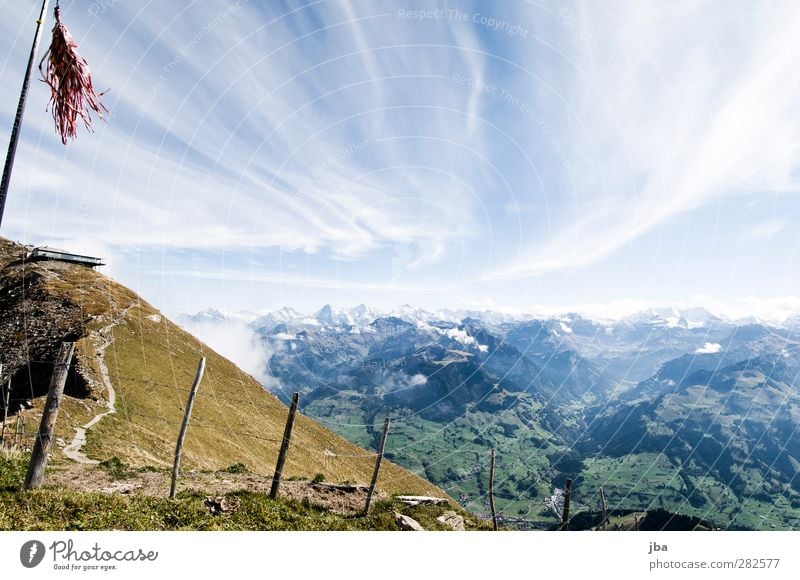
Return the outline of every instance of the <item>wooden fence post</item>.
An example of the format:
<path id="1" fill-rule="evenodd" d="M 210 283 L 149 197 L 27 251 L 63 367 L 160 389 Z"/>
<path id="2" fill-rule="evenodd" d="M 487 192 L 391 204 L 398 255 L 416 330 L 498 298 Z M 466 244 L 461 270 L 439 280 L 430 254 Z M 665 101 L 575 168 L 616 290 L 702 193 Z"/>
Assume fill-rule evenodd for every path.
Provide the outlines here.
<path id="1" fill-rule="evenodd" d="M 75 342 L 62 342 L 58 356 L 52 374 L 47 397 L 38 432 L 33 448 L 24 485 L 25 489 L 34 489 L 41 486 L 53 441 L 55 426 L 64 389 L 75 347 Z"/>
<path id="2" fill-rule="evenodd" d="M 606 504 L 605 500 L 604 491 L 602 487 L 599 488 L 600 501 L 600 505 L 602 514 L 602 518 L 600 526 L 598 526 L 598 530 L 599 528 L 605 529 L 606 524 L 608 520 Z"/>
<path id="3" fill-rule="evenodd" d="M 0 427 L 0 447 L 4 446 L 5 438 L 5 422 L 7 415 L 7 406 L 5 403 L 6 398 L 4 390 L 2 386 L 2 377 L 3 365 L 4 364 L 0 363 L 0 395 L 4 404 L 4 415 L 2 427 Z"/>
<path id="4" fill-rule="evenodd" d="M 489 483 L 488 492 L 494 532 L 498 530 L 497 520 L 495 507 L 493 490 L 495 465 L 495 451 L 492 447 L 490 454 L 490 460 Z"/>
<path id="5" fill-rule="evenodd" d="M 169 498 L 174 499 L 176 495 L 179 470 L 182 450 L 194 402 L 198 388 L 204 373 L 206 362 L 206 358 L 201 356 L 198 366 L 195 378 L 191 388 L 179 434 L 176 446 Z"/>
<path id="6" fill-rule="evenodd" d="M 565 490 L 563 511 L 562 515 L 561 530 L 567 530 L 568 526 L 569 518 L 569 514 L 571 494 L 571 489 L 572 479 L 566 479 L 566 483 Z"/>
<path id="7" fill-rule="evenodd" d="M 384 455 L 385 445 L 390 424 L 390 420 L 387 416 L 384 422 L 384 426 L 379 446 L 379 448 L 371 481 L 368 491 L 364 509 L 363 516 L 367 516 L 370 508 L 373 495 L 378 479 L 381 463 Z"/>
<path id="8" fill-rule="evenodd" d="M 5 445 L 6 425 L 8 417 L 8 409 L 10 402 L 11 382 L 11 378 L 9 377 L 6 389 L 4 395 L 4 408 L 3 417 L 2 434 L 0 438 L 0 445 Z"/>
<path id="9" fill-rule="evenodd" d="M 275 499 L 277 496 L 284 466 L 290 443 L 292 432 L 294 422 L 299 400 L 299 393 L 295 392 L 293 395 L 279 453 L 269 496 L 270 499 Z"/>

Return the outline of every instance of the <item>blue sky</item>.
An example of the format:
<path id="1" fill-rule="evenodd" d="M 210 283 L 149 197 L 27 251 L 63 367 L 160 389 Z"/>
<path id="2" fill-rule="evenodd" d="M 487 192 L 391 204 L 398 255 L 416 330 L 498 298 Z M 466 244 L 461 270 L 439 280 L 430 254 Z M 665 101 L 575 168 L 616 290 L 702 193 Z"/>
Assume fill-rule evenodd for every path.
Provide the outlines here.
<path id="1" fill-rule="evenodd" d="M 704 303 L 737 313 L 799 311 L 800 180 L 800 5 L 795 2 L 534 2 L 518 0 L 503 2 L 126 2 L 99 0 L 64 3 L 62 16 L 87 60 L 113 118 L 64 147 L 53 131 L 44 85 L 33 83 L 2 230 L 3 237 L 71 248 L 109 258 L 108 272 L 168 313 L 212 307 L 229 310 L 293 307 L 309 311 L 325 303 L 389 307 L 408 302 L 427 307 L 535 309 L 606 303 L 610 312 L 622 304 Z M 4 152 L 40 3 L 27 0 L 0 1 L 0 146 Z"/>

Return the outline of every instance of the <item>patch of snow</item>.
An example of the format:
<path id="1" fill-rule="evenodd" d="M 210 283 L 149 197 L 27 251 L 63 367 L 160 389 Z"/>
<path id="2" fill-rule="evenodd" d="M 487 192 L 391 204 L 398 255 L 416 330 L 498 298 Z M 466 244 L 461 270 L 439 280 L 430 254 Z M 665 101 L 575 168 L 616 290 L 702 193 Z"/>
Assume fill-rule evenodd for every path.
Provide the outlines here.
<path id="1" fill-rule="evenodd" d="M 160 323 L 162 318 L 161 315 L 157 314 L 152 314 L 154 315 L 148 315 L 147 318 L 151 321 L 156 323 Z"/>

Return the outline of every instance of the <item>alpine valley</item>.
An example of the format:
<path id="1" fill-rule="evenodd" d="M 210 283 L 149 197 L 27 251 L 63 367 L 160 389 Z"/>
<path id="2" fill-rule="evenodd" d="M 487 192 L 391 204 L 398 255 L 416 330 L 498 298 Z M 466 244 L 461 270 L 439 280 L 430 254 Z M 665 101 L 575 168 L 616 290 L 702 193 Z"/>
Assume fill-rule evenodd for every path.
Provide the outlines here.
<path id="1" fill-rule="evenodd" d="M 614 321 L 589 320 L 576 314 L 548 317 L 451 310 L 428 312 L 406 305 L 392 312 L 377 312 L 364 305 L 351 309 L 326 307 L 308 316 L 287 308 L 244 322 L 266 352 L 265 386 L 285 401 L 298 390 L 303 412 L 360 446 L 376 449 L 385 416 L 392 420 L 385 456 L 442 487 L 470 511 L 486 515 L 490 448 L 497 454 L 494 493 L 498 510 L 506 526 L 541 529 L 555 525 L 559 490 L 572 479 L 572 513 L 597 512 L 601 486 L 609 509 L 619 513 L 661 509 L 699 519 L 721 529 L 800 529 L 800 376 L 800 327 L 797 317 L 772 325 L 753 319 L 730 321 L 701 308 L 649 310 Z M 236 317 L 211 310 L 182 318 L 185 326 L 228 323 Z"/>

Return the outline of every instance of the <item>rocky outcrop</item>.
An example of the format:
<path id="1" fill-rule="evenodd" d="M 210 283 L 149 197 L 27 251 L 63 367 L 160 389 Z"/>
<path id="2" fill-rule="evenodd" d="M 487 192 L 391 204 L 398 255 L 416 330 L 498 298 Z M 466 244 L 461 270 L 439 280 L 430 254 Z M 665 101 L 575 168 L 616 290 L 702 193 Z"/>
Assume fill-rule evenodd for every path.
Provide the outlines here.
<path id="1" fill-rule="evenodd" d="M 450 528 L 456 531 L 465 531 L 465 527 L 464 518 L 453 511 L 448 511 L 443 514 L 437 518 L 437 521 Z"/>
<path id="2" fill-rule="evenodd" d="M 29 399 L 46 394 L 52 369 L 52 365 L 62 341 L 76 341 L 85 335 L 87 322 L 92 319 L 75 301 L 65 295 L 51 292 L 48 288 L 48 282 L 57 278 L 56 270 L 64 265 L 52 263 L 27 264 L 19 259 L 25 247 L 0 239 L 0 351 L 2 358 L 4 379 L 12 377 L 11 413 L 28 404 Z M 91 389 L 78 371 L 77 356 L 67 382 L 66 392 L 72 396 L 87 397 Z"/>
<path id="3" fill-rule="evenodd" d="M 426 496 L 407 496 L 396 496 L 398 500 L 406 505 L 412 506 L 421 505 L 434 505 L 447 504 L 451 500 L 444 498 Z"/>
<path id="4" fill-rule="evenodd" d="M 404 531 L 425 531 L 421 524 L 409 516 L 395 512 L 395 519 L 400 529 Z"/>
<path id="5" fill-rule="evenodd" d="M 232 513 L 238 509 L 240 505 L 240 498 L 233 496 L 229 497 L 225 496 L 208 496 L 204 502 L 204 504 L 209 510 L 212 515 L 220 515 Z"/>

